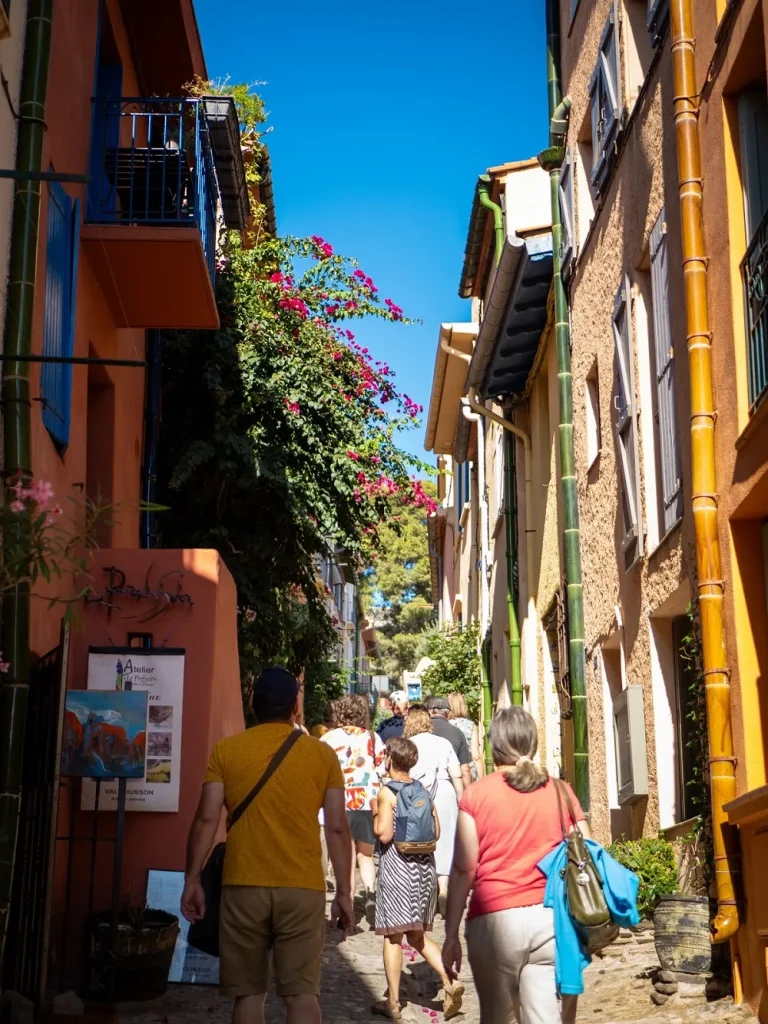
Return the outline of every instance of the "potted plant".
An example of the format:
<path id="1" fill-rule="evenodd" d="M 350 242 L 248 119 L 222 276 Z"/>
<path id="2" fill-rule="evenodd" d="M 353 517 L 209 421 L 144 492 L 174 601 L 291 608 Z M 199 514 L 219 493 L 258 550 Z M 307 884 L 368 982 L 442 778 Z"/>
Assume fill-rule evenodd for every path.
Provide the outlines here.
<path id="1" fill-rule="evenodd" d="M 96 997 L 107 997 L 114 1001 L 138 1001 L 156 998 L 165 992 L 179 930 L 179 918 L 164 911 L 141 906 L 127 900 L 121 906 L 118 917 L 117 938 L 113 941 L 111 909 L 96 913 L 87 920 L 87 952 L 90 970 L 90 993 Z"/>

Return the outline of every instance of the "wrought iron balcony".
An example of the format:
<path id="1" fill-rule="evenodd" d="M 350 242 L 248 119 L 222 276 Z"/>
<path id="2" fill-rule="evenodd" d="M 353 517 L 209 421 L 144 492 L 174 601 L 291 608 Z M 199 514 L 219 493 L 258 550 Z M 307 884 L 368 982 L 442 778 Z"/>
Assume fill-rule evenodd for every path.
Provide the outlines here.
<path id="1" fill-rule="evenodd" d="M 748 373 L 750 414 L 754 412 L 768 391 L 768 213 L 766 213 L 749 245 L 741 264 L 741 271 L 744 284 L 748 356 Z"/>
<path id="2" fill-rule="evenodd" d="M 97 224 L 125 224 L 151 226 L 196 226 L 200 232 L 207 268 L 213 278 L 216 236 L 217 187 L 209 129 L 202 101 L 197 99 L 137 98 L 109 98 L 97 101 L 86 222 Z"/>

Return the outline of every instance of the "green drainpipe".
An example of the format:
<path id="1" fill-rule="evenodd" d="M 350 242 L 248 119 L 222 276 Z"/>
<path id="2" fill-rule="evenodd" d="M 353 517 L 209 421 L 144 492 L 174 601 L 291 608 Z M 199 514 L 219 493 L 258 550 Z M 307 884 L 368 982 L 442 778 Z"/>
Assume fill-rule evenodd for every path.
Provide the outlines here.
<path id="1" fill-rule="evenodd" d="M 22 74 L 16 164 L 16 169 L 32 176 L 15 180 L 4 340 L 4 355 L 17 358 L 2 363 L 3 470 L 6 481 L 31 478 L 31 436 L 30 365 L 23 357 L 31 353 L 41 184 L 36 176 L 41 171 L 45 110 L 51 38 L 53 0 L 29 0 Z M 2 602 L 2 650 L 10 669 L 0 677 L 0 958 L 5 948 L 19 820 L 22 759 L 28 700 L 29 672 L 29 624 L 30 594 L 28 585 L 19 585 L 4 595 Z M 2 543 L 17 550 L 29 546 L 29 535 L 23 528 L 5 536 Z"/>
<path id="2" fill-rule="evenodd" d="M 489 736 L 489 730 L 493 712 L 490 670 L 491 631 L 489 627 L 481 646 L 481 679 L 482 701 L 482 713 L 484 732 L 484 752 L 486 773 L 490 774 L 494 769 Z"/>
<path id="3" fill-rule="evenodd" d="M 570 675 L 572 696 L 574 743 L 574 789 L 584 810 L 589 810 L 588 735 L 582 575 L 580 553 L 580 533 L 573 435 L 573 398 L 569 314 L 568 303 L 561 272 L 562 230 L 559 197 L 560 170 L 564 157 L 564 143 L 571 103 L 569 98 L 562 99 L 559 76 L 560 44 L 558 0 L 546 0 L 548 88 L 550 123 L 550 147 L 539 155 L 539 164 L 550 173 L 553 250 L 553 275 L 559 406 L 559 444 L 561 471 L 561 489 L 564 517 L 564 545 L 567 597 Z"/>
<path id="4" fill-rule="evenodd" d="M 477 191 L 481 204 L 492 212 L 494 221 L 495 251 L 495 266 L 499 266 L 504 246 L 504 227 L 503 212 L 500 206 L 490 199 L 491 179 L 489 175 L 483 175 L 478 178 Z"/>
<path id="5" fill-rule="evenodd" d="M 510 699 L 512 705 L 523 705 L 523 694 L 521 660 L 521 643 L 518 619 L 518 591 L 515 584 L 514 569 L 517 550 L 517 512 L 514 453 L 514 436 L 505 430 L 504 475 L 505 506 L 506 567 L 507 571 L 507 600 L 510 655 Z"/>

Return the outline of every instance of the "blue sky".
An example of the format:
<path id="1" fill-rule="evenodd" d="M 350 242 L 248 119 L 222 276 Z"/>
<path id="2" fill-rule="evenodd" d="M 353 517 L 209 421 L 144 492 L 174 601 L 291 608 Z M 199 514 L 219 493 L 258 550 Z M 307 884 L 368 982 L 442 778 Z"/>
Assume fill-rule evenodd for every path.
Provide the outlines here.
<path id="1" fill-rule="evenodd" d="M 321 234 L 342 254 L 356 257 L 379 286 L 382 297 L 391 296 L 408 314 L 424 321 L 424 326 L 373 322 L 353 326 L 358 340 L 395 369 L 399 387 L 427 409 L 439 323 L 469 319 L 469 304 L 456 295 L 474 184 L 487 167 L 533 155 L 547 144 L 544 3 L 513 0 L 483 8 L 451 0 L 393 0 L 376 4 L 300 0 L 263 3 L 253 0 L 195 0 L 210 77 L 258 83 L 270 114 L 270 146 L 279 232 L 286 234 Z M 402 436 L 403 446 L 423 458 L 423 426 Z"/>

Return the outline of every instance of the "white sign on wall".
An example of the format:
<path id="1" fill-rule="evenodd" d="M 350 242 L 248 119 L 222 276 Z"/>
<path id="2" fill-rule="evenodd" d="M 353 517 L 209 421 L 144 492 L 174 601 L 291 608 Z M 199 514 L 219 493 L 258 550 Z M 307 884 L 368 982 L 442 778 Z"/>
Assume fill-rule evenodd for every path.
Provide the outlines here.
<path id="1" fill-rule="evenodd" d="M 185 651 L 181 649 L 159 648 L 89 648 L 88 678 L 87 687 L 91 690 L 142 690 L 148 693 L 148 721 L 146 735 L 146 771 L 144 780 L 127 780 L 126 809 L 130 811 L 177 812 L 179 807 Z M 115 809 L 117 805 L 118 781 L 108 781 L 101 784 L 99 807 L 105 810 Z M 95 783 L 87 778 L 82 781 L 82 809 L 93 810 L 95 801 Z"/>
<path id="2" fill-rule="evenodd" d="M 204 953 L 189 945 L 187 939 L 190 926 L 180 913 L 180 904 L 184 883 L 184 872 L 150 869 L 148 873 L 148 881 L 146 901 L 148 908 L 162 910 L 179 917 L 180 930 L 176 944 L 168 980 L 173 983 L 200 984 L 218 985 L 219 981 L 219 959 Z"/>

